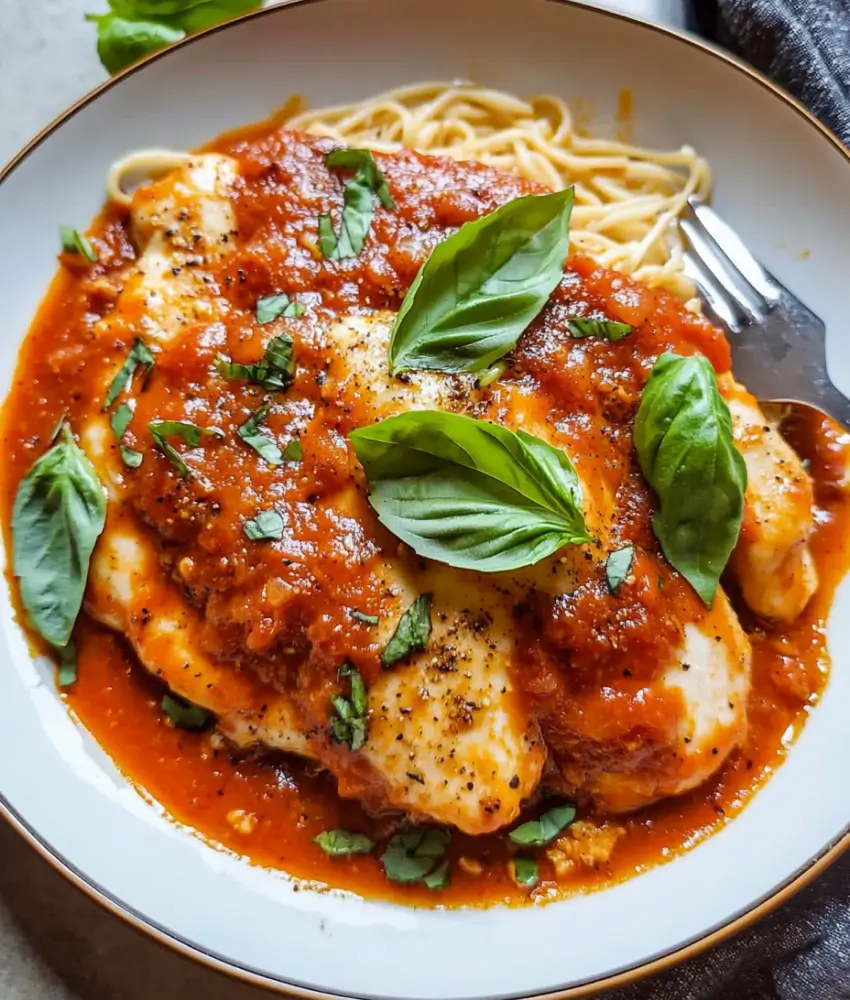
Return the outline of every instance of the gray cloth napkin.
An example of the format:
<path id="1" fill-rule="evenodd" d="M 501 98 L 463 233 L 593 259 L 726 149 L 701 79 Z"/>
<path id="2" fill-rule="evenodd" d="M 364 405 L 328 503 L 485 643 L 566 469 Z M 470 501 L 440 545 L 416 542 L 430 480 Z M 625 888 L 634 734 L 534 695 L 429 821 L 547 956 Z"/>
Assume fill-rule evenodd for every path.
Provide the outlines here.
<path id="1" fill-rule="evenodd" d="M 718 947 L 648 981 L 611 992 L 607 1000 L 850 1000 L 850 855 L 846 855 L 814 883 L 774 913 Z M 691 26 L 744 58 L 797 97 L 850 147 L 850 0 L 692 0 Z"/>

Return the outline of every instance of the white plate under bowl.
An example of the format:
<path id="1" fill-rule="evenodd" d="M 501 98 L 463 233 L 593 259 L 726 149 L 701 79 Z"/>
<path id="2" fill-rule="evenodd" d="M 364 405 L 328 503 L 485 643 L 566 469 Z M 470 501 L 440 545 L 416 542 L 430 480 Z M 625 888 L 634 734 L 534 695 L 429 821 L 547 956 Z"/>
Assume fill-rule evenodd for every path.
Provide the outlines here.
<path id="1" fill-rule="evenodd" d="M 451 911 L 414 910 L 333 893 L 297 891 L 285 877 L 249 865 L 167 822 L 127 785 L 95 742 L 65 713 L 45 664 L 32 662 L 5 595 L 0 596 L 3 666 L 0 676 L 0 728 L 8 751 L 0 755 L 0 790 L 6 814 L 54 864 L 126 918 L 185 951 L 255 981 L 296 991 L 435 1000 L 581 991 L 704 940 L 839 851 L 850 813 L 850 725 L 850 587 L 838 593 L 828 632 L 835 659 L 831 683 L 786 763 L 738 819 L 685 856 L 611 889 L 540 908 Z M 545 0 L 308 0 L 273 9 L 187 42 L 102 89 L 66 116 L 21 157 L 0 183 L 0 301 L 3 311 L 0 386 L 10 384 L 18 346 L 54 272 L 58 224 L 85 225 L 103 201 L 103 179 L 109 162 L 137 146 L 193 147 L 235 126 L 263 118 L 295 92 L 317 105 L 353 99 L 418 79 L 465 77 L 520 93 L 552 91 L 595 108 L 595 128 L 610 129 L 620 88 L 633 91 L 636 141 L 659 148 L 689 143 L 709 157 L 716 175 L 716 204 L 773 272 L 826 320 L 831 371 L 839 385 L 850 390 L 850 338 L 845 336 L 850 245 L 850 158 L 801 108 L 741 65 L 692 40 L 596 9 Z"/>

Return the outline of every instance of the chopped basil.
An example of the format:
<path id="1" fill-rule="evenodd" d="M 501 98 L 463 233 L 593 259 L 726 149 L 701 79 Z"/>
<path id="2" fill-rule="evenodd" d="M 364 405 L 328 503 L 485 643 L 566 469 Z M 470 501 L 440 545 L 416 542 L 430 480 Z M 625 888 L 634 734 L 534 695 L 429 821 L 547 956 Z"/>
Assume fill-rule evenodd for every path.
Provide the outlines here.
<path id="1" fill-rule="evenodd" d="M 550 843 L 575 820 L 576 810 L 572 805 L 555 808 L 541 815 L 540 820 L 527 822 L 509 832 L 508 837 L 514 843 L 526 846 L 542 846 Z"/>
<path id="2" fill-rule="evenodd" d="M 634 558 L 635 551 L 633 546 L 629 545 L 609 554 L 606 564 L 606 580 L 611 594 L 616 595 L 619 587 L 629 575 Z"/>
<path id="3" fill-rule="evenodd" d="M 367 729 L 367 711 L 368 703 L 366 687 L 359 672 L 347 661 L 340 669 L 339 676 L 350 678 L 350 696 L 334 695 L 331 699 L 335 712 L 329 719 L 330 736 L 334 742 L 347 744 L 353 752 L 359 750 L 366 741 Z"/>
<path id="4" fill-rule="evenodd" d="M 390 369 L 393 376 L 416 368 L 454 372 L 482 372 L 509 352 L 532 321 L 543 309 L 562 278 L 569 245 L 569 222 L 573 201 L 573 188 L 553 194 L 518 197 L 478 220 L 464 224 L 457 232 L 436 246 L 418 273 L 396 316 L 389 348 Z"/>
<path id="5" fill-rule="evenodd" d="M 432 594 L 424 594 L 417 597 L 401 616 L 395 631 L 381 655 L 381 662 L 383 669 L 388 669 L 401 660 L 409 656 L 412 652 L 425 649 L 431 636 L 431 619 L 430 614 Z"/>
<path id="6" fill-rule="evenodd" d="M 371 626 L 376 626 L 379 622 L 379 616 L 367 614 L 356 609 L 349 609 L 350 616 L 364 624 Z"/>
<path id="7" fill-rule="evenodd" d="M 60 236 L 62 251 L 67 253 L 80 254 L 91 263 L 97 262 L 97 255 L 89 240 L 76 229 L 71 227 L 60 226 Z"/>
<path id="8" fill-rule="evenodd" d="M 217 358 L 216 367 L 220 374 L 229 379 L 244 379 L 261 386 L 266 389 L 283 391 L 291 384 L 294 372 L 293 343 L 290 334 L 284 333 L 272 339 L 266 347 L 262 361 L 256 364 L 248 365 L 234 363 L 226 358 Z"/>
<path id="9" fill-rule="evenodd" d="M 161 708 L 166 715 L 174 724 L 180 728 L 192 731 L 201 731 L 210 727 L 214 721 L 214 716 L 208 711 L 178 696 L 171 694 L 165 694 L 162 699 Z"/>
<path id="10" fill-rule="evenodd" d="M 504 374 L 508 367 L 507 361 L 499 361 L 492 365 L 481 374 L 478 379 L 478 386 L 483 389 L 487 387 L 497 380 Z"/>
<path id="11" fill-rule="evenodd" d="M 576 339 L 580 339 L 593 336 L 603 338 L 612 341 L 618 341 L 629 335 L 632 331 L 632 327 L 628 324 L 620 322 L 587 317 L 569 319 L 568 326 L 570 336 Z"/>
<path id="12" fill-rule="evenodd" d="M 291 463 L 296 464 L 302 460 L 303 456 L 303 448 L 299 439 L 295 438 L 287 444 L 282 453 L 284 460 Z"/>
<path id="13" fill-rule="evenodd" d="M 123 462 L 128 468 L 135 469 L 139 467 L 143 460 L 143 454 L 124 445 L 121 440 L 131 421 L 133 412 L 127 403 L 122 403 L 113 411 L 110 421 L 112 429 L 119 443 L 119 447 Z"/>
<path id="14" fill-rule="evenodd" d="M 156 446 L 169 460 L 183 478 L 191 478 L 191 472 L 178 451 L 166 440 L 170 436 L 179 437 L 191 447 L 195 447 L 199 445 L 203 437 L 213 437 L 221 440 L 224 436 L 222 431 L 216 428 L 202 428 L 193 423 L 184 421 L 165 420 L 149 422 L 149 429 Z"/>
<path id="15" fill-rule="evenodd" d="M 314 842 L 321 848 L 324 853 L 330 856 L 345 856 L 357 854 L 369 854 L 374 846 L 374 842 L 364 834 L 354 833 L 339 829 L 322 832 L 314 838 Z"/>
<path id="16" fill-rule="evenodd" d="M 257 411 L 253 412 L 245 422 L 237 430 L 238 436 L 264 459 L 270 466 L 278 466 L 284 463 L 283 453 L 277 443 L 270 437 L 262 433 L 260 429 L 268 414 L 271 404 L 268 399 Z"/>
<path id="17" fill-rule="evenodd" d="M 267 324 L 278 318 L 301 317 L 305 311 L 304 305 L 291 299 L 287 294 L 282 293 L 262 298 L 256 304 L 256 321 L 262 325 Z"/>
<path id="18" fill-rule="evenodd" d="M 77 654 L 76 645 L 73 641 L 69 641 L 67 645 L 60 650 L 60 663 L 58 673 L 58 687 L 65 688 L 72 686 L 77 681 Z"/>
<path id="19" fill-rule="evenodd" d="M 513 860 L 514 874 L 514 879 L 517 884 L 531 889 L 539 883 L 539 870 L 537 862 L 534 859 L 521 857 L 517 857 Z"/>
<path id="20" fill-rule="evenodd" d="M 359 256 L 371 227 L 373 212 L 372 198 L 373 192 L 385 208 L 392 209 L 396 207 L 383 175 L 370 151 L 361 149 L 337 149 L 327 155 L 326 162 L 329 169 L 352 169 L 356 174 L 345 183 L 343 195 L 343 206 L 339 236 L 335 233 L 330 216 L 326 212 L 320 215 L 318 221 L 319 245 L 325 259 L 336 260 Z"/>
<path id="21" fill-rule="evenodd" d="M 533 435 L 457 414 L 424 410 L 408 412 L 350 432 L 349 437 L 369 479 L 370 502 L 384 526 L 420 555 L 455 567 L 487 572 L 513 570 L 536 563 L 568 544 L 582 544 L 591 540 L 583 516 L 580 483 L 566 452 Z"/>
<path id="22" fill-rule="evenodd" d="M 243 533 L 250 541 L 273 540 L 281 540 L 283 533 L 284 521 L 281 515 L 275 510 L 266 510 L 258 513 L 255 518 L 247 520 L 243 526 Z"/>
<path id="23" fill-rule="evenodd" d="M 102 407 L 103 411 L 107 410 L 130 381 L 139 367 L 143 369 L 143 386 L 149 377 L 155 362 L 154 357 L 141 338 L 136 338 L 132 347 L 123 365 L 110 384 Z"/>
<path id="24" fill-rule="evenodd" d="M 449 861 L 445 860 L 432 872 L 425 876 L 422 881 L 429 889 L 436 890 L 446 888 L 450 883 L 450 868 Z"/>
<path id="25" fill-rule="evenodd" d="M 665 352 L 654 365 L 644 390 L 634 426 L 634 441 L 641 469 L 658 499 L 652 527 L 668 562 L 688 580 L 707 607 L 712 605 L 719 580 L 740 534 L 747 481 L 746 466 L 734 443 L 730 410 L 719 392 L 715 372 L 708 358 L 697 355 L 685 357 Z"/>
<path id="26" fill-rule="evenodd" d="M 93 465 L 77 445 L 67 424 L 63 424 L 59 441 L 37 460 L 21 481 L 15 497 L 12 517 L 13 571 L 19 581 L 22 602 L 33 626 L 47 641 L 60 650 L 67 646 L 82 603 L 92 551 L 104 528 L 106 512 L 104 491 Z"/>
<path id="27" fill-rule="evenodd" d="M 443 867 L 443 860 L 451 838 L 450 833 L 445 829 L 419 829 L 394 835 L 380 859 L 388 879 L 402 883 L 426 882 L 427 876 L 432 876 L 431 888 L 440 888 L 448 883 L 448 871 L 440 871 Z"/>

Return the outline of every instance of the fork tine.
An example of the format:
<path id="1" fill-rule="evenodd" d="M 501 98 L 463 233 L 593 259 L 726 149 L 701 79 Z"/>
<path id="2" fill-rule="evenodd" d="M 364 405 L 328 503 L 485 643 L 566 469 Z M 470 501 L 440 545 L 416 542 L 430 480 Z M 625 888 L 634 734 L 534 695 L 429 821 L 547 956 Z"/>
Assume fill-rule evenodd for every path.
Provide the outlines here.
<path id="1" fill-rule="evenodd" d="M 767 317 L 769 306 L 762 296 L 756 291 L 717 245 L 705 229 L 698 217 L 692 214 L 681 219 L 680 226 L 693 256 L 699 259 L 707 270 L 711 272 L 717 283 L 725 293 L 727 298 L 732 298 L 749 323 L 762 323 Z"/>
<path id="2" fill-rule="evenodd" d="M 683 255 L 684 273 L 693 281 L 705 302 L 707 308 L 713 319 L 723 324 L 733 333 L 740 333 L 747 324 L 748 318 L 738 307 L 735 301 L 728 296 L 713 275 L 700 259 L 687 250 Z"/>
<path id="3" fill-rule="evenodd" d="M 695 194 L 688 197 L 688 203 L 694 215 L 718 247 L 765 300 L 773 305 L 780 297 L 782 289 L 751 253 L 738 235 L 711 207 L 707 205 Z"/>

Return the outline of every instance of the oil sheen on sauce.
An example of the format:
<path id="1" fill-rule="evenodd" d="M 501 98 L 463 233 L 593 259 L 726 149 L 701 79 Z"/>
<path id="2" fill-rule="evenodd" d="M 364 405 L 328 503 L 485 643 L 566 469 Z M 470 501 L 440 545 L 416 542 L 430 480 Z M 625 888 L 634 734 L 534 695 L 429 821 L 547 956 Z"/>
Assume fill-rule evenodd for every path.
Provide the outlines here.
<path id="1" fill-rule="evenodd" d="M 507 867 L 510 856 L 503 833 L 474 838 L 455 833 L 451 844 L 452 885 L 438 895 L 423 887 L 393 885 L 384 875 L 376 856 L 328 859 L 312 841 L 319 832 L 336 827 L 364 832 L 381 841 L 392 829 L 392 819 L 369 816 L 356 802 L 339 799 L 332 780 L 309 763 L 278 754 L 234 755 L 218 737 L 175 729 L 161 713 L 162 687 L 137 664 L 121 638 L 81 616 L 76 633 L 79 652 L 78 682 L 62 697 L 131 781 L 178 819 L 257 864 L 282 869 L 298 877 L 376 897 L 426 905 L 475 905 L 528 900 L 529 891 L 514 884 Z M 804 614 L 791 626 L 773 629 L 741 611 L 754 651 L 748 742 L 709 782 L 693 792 L 657 804 L 615 821 L 626 830 L 607 864 L 578 865 L 559 877 L 541 852 L 540 883 L 531 894 L 541 900 L 621 881 L 698 843 L 736 815 L 780 763 L 828 678 L 824 624 L 835 587 L 847 567 L 848 505 L 842 481 L 850 447 L 848 436 L 826 419 L 797 417 L 787 422 L 786 434 L 809 464 L 818 506 L 812 546 L 822 585 Z M 90 335 L 91 324 L 110 310 L 116 292 L 107 279 L 134 257 L 126 216 L 109 208 L 92 229 L 103 249 L 93 270 L 67 256 L 22 349 L 13 388 L 3 412 L 2 515 L 8 545 L 12 503 L 20 479 L 46 446 L 59 417 L 66 412 L 71 423 L 97 408 L 103 392 L 101 346 Z M 410 154 L 399 167 L 416 194 L 398 208 L 410 220 L 426 216 L 442 229 L 453 229 L 482 210 L 469 207 L 465 192 L 494 205 L 527 190 L 515 180 L 488 191 L 489 176 L 473 165 L 435 165 Z M 298 207 L 275 181 L 275 159 L 301 155 L 282 144 L 275 126 L 263 126 L 230 135 L 212 147 L 237 158 L 244 180 L 236 203 L 239 233 L 251 232 L 272 212 L 281 218 Z M 418 265 L 397 243 L 397 232 L 377 215 L 370 238 L 377 250 L 361 262 L 370 301 L 357 282 L 322 275 L 322 302 L 328 313 L 396 307 Z M 663 349 L 702 350 L 721 372 L 729 367 L 728 348 L 720 333 L 701 320 L 688 319 L 662 296 L 644 289 L 634 289 L 635 317 L 659 317 L 665 332 L 646 359 L 646 368 Z M 225 263 L 238 295 L 248 304 L 285 272 L 287 287 L 310 289 L 316 282 L 315 267 L 287 261 L 286 245 L 270 243 L 262 257 L 233 255 Z M 572 259 L 560 298 L 590 297 L 603 310 L 621 280 L 582 258 Z M 529 669 L 529 697 L 545 666 Z M 157 483 L 144 490 L 155 497 Z"/>

